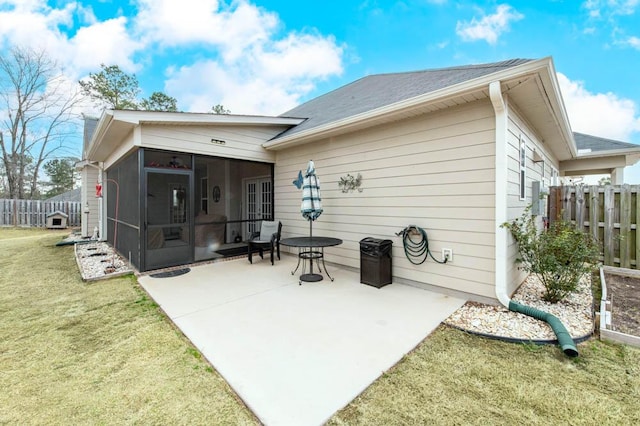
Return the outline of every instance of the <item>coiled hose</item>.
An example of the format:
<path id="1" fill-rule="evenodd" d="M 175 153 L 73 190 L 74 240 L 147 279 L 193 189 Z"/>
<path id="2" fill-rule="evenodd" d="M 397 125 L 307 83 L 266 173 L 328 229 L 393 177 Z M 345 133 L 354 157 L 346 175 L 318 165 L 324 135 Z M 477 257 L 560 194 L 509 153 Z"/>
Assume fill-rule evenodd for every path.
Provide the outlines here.
<path id="1" fill-rule="evenodd" d="M 429 255 L 435 262 L 442 264 L 446 263 L 448 259 L 446 258 L 442 261 L 435 258 L 429 249 L 428 237 L 425 231 L 421 228 L 414 225 L 409 225 L 395 235 L 402 236 L 404 251 L 407 258 L 412 264 L 417 265 L 423 264 Z M 418 236 L 414 239 L 412 236 Z"/>

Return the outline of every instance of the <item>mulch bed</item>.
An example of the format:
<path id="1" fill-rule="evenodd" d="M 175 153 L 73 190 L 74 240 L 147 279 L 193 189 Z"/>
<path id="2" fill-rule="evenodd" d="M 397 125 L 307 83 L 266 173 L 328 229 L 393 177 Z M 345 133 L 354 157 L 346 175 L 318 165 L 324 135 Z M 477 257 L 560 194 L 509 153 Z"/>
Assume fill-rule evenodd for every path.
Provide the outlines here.
<path id="1" fill-rule="evenodd" d="M 612 307 L 612 330 L 635 336 L 640 336 L 640 278 L 624 276 L 616 274 L 605 273 L 605 278 L 607 289 L 607 298 L 611 301 Z"/>

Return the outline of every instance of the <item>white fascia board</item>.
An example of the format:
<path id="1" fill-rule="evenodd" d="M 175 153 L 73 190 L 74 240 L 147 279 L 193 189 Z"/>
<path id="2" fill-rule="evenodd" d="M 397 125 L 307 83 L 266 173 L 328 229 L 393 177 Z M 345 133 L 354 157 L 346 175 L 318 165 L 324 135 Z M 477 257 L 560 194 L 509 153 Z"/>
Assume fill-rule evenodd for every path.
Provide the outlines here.
<path id="1" fill-rule="evenodd" d="M 408 99 L 336 121 L 312 128 L 301 132 L 264 143 L 263 148 L 272 149 L 282 148 L 313 137 L 320 137 L 326 133 L 345 128 L 395 112 L 420 106 L 439 101 L 445 98 L 481 89 L 486 89 L 489 84 L 494 81 L 505 81 L 520 76 L 538 73 L 545 68 L 548 72 L 551 58 L 548 57 L 528 62 L 505 70 L 490 74 Z"/>
<path id="2" fill-rule="evenodd" d="M 114 114 L 115 119 L 137 125 L 145 123 L 150 124 L 218 124 L 241 125 L 297 125 L 303 122 L 305 118 L 263 116 L 220 114 L 201 113 L 175 112 L 143 111 L 131 110 L 116 110 Z"/>
<path id="3" fill-rule="evenodd" d="M 595 151 L 580 153 L 576 156 L 576 159 L 582 159 L 603 157 L 618 156 L 623 155 L 627 156 L 640 154 L 640 146 L 637 148 L 619 149 L 607 150 Z"/>
<path id="4" fill-rule="evenodd" d="M 547 74 L 549 81 L 551 91 L 547 90 L 547 95 L 550 99 L 553 114 L 555 115 L 557 124 L 561 133 L 563 134 L 570 151 L 571 156 L 575 158 L 578 154 L 576 145 L 568 116 L 560 89 L 556 71 L 552 61 L 550 57 L 545 58 Z M 554 94 L 552 99 L 550 94 Z"/>
<path id="5" fill-rule="evenodd" d="M 87 156 L 86 160 L 90 160 L 94 156 L 97 149 L 99 143 L 103 138 L 114 119 L 114 110 L 104 110 L 98 122 L 88 146 L 87 152 Z"/>
<path id="6" fill-rule="evenodd" d="M 239 115 L 199 113 L 165 112 L 127 110 L 104 110 L 100 118 L 88 147 L 88 160 L 96 155 L 98 149 L 113 123 L 126 123 L 135 128 L 142 124 L 206 125 L 239 125 L 256 126 L 260 125 L 271 126 L 294 126 L 304 122 L 305 118 Z"/>

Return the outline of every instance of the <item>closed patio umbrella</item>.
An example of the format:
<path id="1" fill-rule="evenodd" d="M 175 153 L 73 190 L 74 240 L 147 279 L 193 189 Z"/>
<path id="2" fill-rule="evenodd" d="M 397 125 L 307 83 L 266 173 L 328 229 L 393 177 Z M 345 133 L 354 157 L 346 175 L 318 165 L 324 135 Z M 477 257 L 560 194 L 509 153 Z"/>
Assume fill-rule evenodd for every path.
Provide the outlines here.
<path id="1" fill-rule="evenodd" d="M 302 187 L 303 192 L 302 196 L 301 211 L 303 217 L 309 221 L 310 225 L 310 237 L 312 237 L 312 224 L 323 212 L 320 193 L 320 183 L 315 170 L 314 162 L 311 159 L 308 164 L 308 168 L 304 177 Z"/>

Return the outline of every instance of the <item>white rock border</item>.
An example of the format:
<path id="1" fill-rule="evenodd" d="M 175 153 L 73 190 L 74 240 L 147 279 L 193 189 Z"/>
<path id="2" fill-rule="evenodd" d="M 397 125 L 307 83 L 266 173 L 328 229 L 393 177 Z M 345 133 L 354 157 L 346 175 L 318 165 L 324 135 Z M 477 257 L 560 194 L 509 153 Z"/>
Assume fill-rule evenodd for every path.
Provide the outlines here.
<path id="1" fill-rule="evenodd" d="M 555 334 L 547 323 L 529 316 L 509 310 L 505 307 L 468 302 L 443 322 L 448 325 L 473 333 L 502 338 L 526 341 L 552 342 L 556 340 Z M 564 324 L 571 336 L 575 339 L 584 339 L 592 335 L 594 331 L 594 311 L 590 277 L 585 277 L 581 280 L 577 291 L 562 301 L 554 304 L 542 300 L 543 286 L 535 275 L 530 275 L 513 296 L 513 301 L 553 314 Z"/>
<path id="2" fill-rule="evenodd" d="M 127 261 L 122 258 L 110 245 L 104 242 L 94 241 L 86 243 L 76 243 L 74 246 L 75 255 L 79 270 L 84 281 L 94 281 L 106 279 L 133 273 L 134 271 Z"/>

